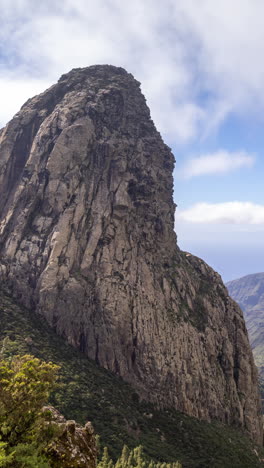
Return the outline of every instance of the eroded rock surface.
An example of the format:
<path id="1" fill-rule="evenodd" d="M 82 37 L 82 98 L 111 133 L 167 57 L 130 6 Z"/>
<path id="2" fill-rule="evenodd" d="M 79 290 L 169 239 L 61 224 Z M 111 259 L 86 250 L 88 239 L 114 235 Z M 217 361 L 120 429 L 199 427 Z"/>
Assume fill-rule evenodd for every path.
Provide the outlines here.
<path id="1" fill-rule="evenodd" d="M 44 316 L 60 335 L 100 364 L 133 384 L 141 397 L 153 401 L 160 407 L 172 406 L 193 416 L 209 420 L 213 418 L 246 428 L 256 440 L 260 441 L 262 436 L 257 376 L 241 311 L 228 295 L 219 275 L 199 259 L 178 250 L 174 231 L 173 170 L 174 158 L 155 127 L 137 81 L 123 69 L 110 66 L 95 66 L 71 71 L 44 93 L 28 101 L 0 134 L 0 235 L 1 277 L 18 299 Z"/>
<path id="2" fill-rule="evenodd" d="M 96 442 L 93 428 L 90 422 L 86 423 L 85 427 L 82 427 L 73 420 L 66 420 L 57 409 L 51 406 L 43 407 L 42 411 L 44 422 L 44 427 L 50 427 L 53 431 L 55 435 L 53 440 L 46 449 L 46 453 L 53 468 L 95 468 L 97 456 Z"/>

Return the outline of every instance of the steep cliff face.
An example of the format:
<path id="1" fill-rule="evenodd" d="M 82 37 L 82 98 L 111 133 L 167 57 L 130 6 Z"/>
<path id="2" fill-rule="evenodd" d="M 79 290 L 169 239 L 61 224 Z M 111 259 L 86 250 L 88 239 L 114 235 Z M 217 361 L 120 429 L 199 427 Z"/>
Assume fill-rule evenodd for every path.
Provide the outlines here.
<path id="1" fill-rule="evenodd" d="M 261 424 L 256 372 L 241 310 L 230 298 L 218 274 L 199 259 L 179 250 L 173 228 L 174 221 L 173 186 L 172 174 L 174 159 L 169 149 L 163 142 L 152 121 L 138 82 L 122 69 L 109 66 L 95 66 L 71 71 L 44 93 L 28 101 L 0 134 L 0 232 L 1 278 L 20 301 L 44 316 L 60 335 L 100 364 L 132 383 L 142 397 L 152 401 L 161 407 L 172 406 L 191 415 L 209 420 L 213 418 L 245 427 L 257 440 L 261 441 Z"/>

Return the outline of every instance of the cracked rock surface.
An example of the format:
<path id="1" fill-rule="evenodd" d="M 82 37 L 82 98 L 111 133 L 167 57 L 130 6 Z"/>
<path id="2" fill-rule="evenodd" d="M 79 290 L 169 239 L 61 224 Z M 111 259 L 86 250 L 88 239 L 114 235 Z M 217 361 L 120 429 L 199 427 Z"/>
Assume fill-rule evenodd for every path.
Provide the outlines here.
<path id="1" fill-rule="evenodd" d="M 94 434 L 94 430 L 90 422 L 87 422 L 83 428 L 73 420 L 66 420 L 57 409 L 51 406 L 46 406 L 42 408 L 42 416 L 44 423 L 44 427 L 49 428 L 54 431 L 56 435 L 46 448 L 46 453 L 48 456 L 52 468 L 96 468 L 97 451 L 96 444 L 96 440 Z"/>
<path id="2" fill-rule="evenodd" d="M 174 157 L 155 128 L 138 82 L 123 69 L 105 65 L 72 70 L 45 92 L 29 100 L 0 133 L 0 278 L 20 302 L 43 315 L 52 327 L 70 343 L 103 366 L 132 383 L 141 397 L 150 400 L 160 407 L 172 406 L 190 415 L 207 420 L 216 419 L 245 428 L 257 442 L 262 440 L 260 408 L 256 371 L 241 310 L 229 296 L 220 276 L 199 259 L 178 249 L 174 229 L 173 177 Z"/>

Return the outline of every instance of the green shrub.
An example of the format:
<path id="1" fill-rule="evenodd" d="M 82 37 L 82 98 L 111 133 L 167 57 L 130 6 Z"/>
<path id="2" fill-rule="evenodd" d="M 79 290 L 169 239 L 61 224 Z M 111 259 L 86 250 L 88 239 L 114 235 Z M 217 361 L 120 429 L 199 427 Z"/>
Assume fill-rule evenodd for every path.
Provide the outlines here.
<path id="1" fill-rule="evenodd" d="M 43 438 L 42 431 L 42 419 L 40 415 L 40 411 L 43 405 L 47 403 L 50 391 L 54 389 L 58 367 L 50 362 L 44 362 L 37 358 L 28 355 L 3 357 L 5 350 L 5 342 L 0 357 L 0 467 L 6 467 L 10 466 L 15 467 L 50 468 L 49 462 L 41 452 L 43 447 L 39 440 Z"/>
<path id="2" fill-rule="evenodd" d="M 107 448 L 104 448 L 103 454 L 101 460 L 97 466 L 97 468 L 181 468 L 181 464 L 177 462 L 173 463 L 155 463 L 152 459 L 151 461 L 147 461 L 143 453 L 143 447 L 139 446 L 131 450 L 125 445 L 120 456 L 115 463 L 113 461 L 110 457 Z"/>

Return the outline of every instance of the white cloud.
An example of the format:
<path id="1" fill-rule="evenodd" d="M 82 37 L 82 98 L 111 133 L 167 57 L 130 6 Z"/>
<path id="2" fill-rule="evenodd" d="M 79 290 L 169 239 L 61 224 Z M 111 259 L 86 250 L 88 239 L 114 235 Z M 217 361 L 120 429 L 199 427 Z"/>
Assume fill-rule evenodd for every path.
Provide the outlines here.
<path id="1" fill-rule="evenodd" d="M 53 82 L 62 74 L 73 68 L 99 63 L 110 63 L 124 67 L 142 82 L 142 87 L 151 108 L 153 118 L 166 140 L 173 143 L 188 142 L 195 137 L 210 134 L 226 117 L 230 112 L 246 115 L 253 111 L 262 115 L 264 106 L 264 62 L 261 58 L 264 39 L 263 19 L 264 15 L 264 3 L 258 0 L 228 0 L 180 0 L 176 1 L 138 0 L 132 2 L 117 0 L 63 0 L 46 0 L 40 3 L 33 0 L 0 0 L 0 78 L 5 100 L 0 109 L 0 120 L 2 124 L 12 116 L 19 96 L 23 97 L 27 80 L 32 90 L 28 96 L 40 91 L 37 82 L 41 85 Z M 14 85 L 10 85 L 10 72 Z"/>
<path id="2" fill-rule="evenodd" d="M 264 205 L 255 204 L 250 202 L 246 202 L 232 201 L 234 202 L 214 203 L 216 204 L 204 203 L 198 203 L 185 210 L 176 212 L 176 221 L 182 221 L 192 223 L 230 224 L 253 225 L 260 225 L 264 224 Z"/>
<path id="3" fill-rule="evenodd" d="M 183 167 L 177 170 L 176 175 L 178 177 L 189 179 L 195 177 L 204 175 L 217 174 L 222 174 L 230 172 L 243 167 L 250 167 L 254 164 L 255 158 L 251 155 L 243 151 L 235 152 L 229 152 L 225 150 L 220 150 L 216 152 L 211 154 L 202 155 L 198 157 L 188 160 Z"/>
<path id="4" fill-rule="evenodd" d="M 142 82 L 142 88 L 147 98 L 156 124 L 165 137 L 180 141 L 187 141 L 195 135 L 200 121 L 203 117 L 203 109 L 191 99 L 188 91 L 192 78 L 188 68 L 184 65 L 185 57 L 182 43 L 171 36 L 173 25 L 168 23 L 168 11 L 156 1 L 143 2 L 136 0 L 132 3 L 115 0 L 106 1 L 78 0 L 53 1 L 51 6 L 48 0 L 38 8 L 33 0 L 18 0 L 11 2 L 0 0 L 1 12 L 0 40 L 3 46 L 5 60 L 0 70 L 0 76 L 5 94 L 8 98 L 4 110 L 2 105 L 0 111 L 0 122 L 5 123 L 7 117 L 11 117 L 17 98 L 11 91 L 9 84 L 10 80 L 10 70 L 16 70 L 18 91 L 22 96 L 24 87 L 19 78 L 21 74 L 26 77 L 32 77 L 49 82 L 55 81 L 60 75 L 75 67 L 80 67 L 100 63 L 109 63 L 124 67 Z M 35 88 L 31 82 L 34 89 L 29 95 L 35 94 Z"/>
<path id="5" fill-rule="evenodd" d="M 1 104 L 0 115 L 2 123 L 7 122 L 14 114 L 18 112 L 21 106 L 31 97 L 35 95 L 40 93 L 53 83 L 36 79 L 30 79 L 22 76 L 18 78 L 15 78 L 11 76 L 4 78 L 0 76 L 0 100 Z"/>

